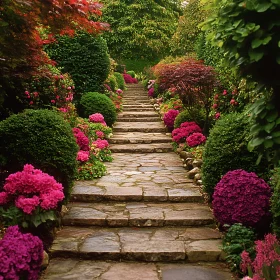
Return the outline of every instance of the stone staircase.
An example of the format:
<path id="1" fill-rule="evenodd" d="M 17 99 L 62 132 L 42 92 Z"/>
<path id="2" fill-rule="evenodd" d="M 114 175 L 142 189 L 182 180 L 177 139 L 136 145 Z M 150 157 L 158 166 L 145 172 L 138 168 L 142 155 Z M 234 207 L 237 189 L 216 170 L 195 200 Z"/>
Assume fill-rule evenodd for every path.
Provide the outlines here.
<path id="1" fill-rule="evenodd" d="M 124 97 L 123 112 L 119 114 L 117 122 L 114 126 L 114 135 L 110 140 L 114 161 L 106 164 L 108 173 L 104 177 L 91 181 L 76 182 L 68 208 L 69 210 L 63 218 L 63 227 L 58 233 L 50 251 L 51 261 L 42 278 L 47 280 L 64 279 L 135 280 L 141 279 L 154 280 L 197 280 L 201 279 L 216 280 L 232 279 L 230 274 L 222 264 L 221 235 L 216 229 L 211 211 L 207 205 L 203 203 L 203 199 L 198 187 L 194 185 L 192 180 L 186 178 L 186 172 L 178 155 L 172 152 L 171 139 L 158 115 L 150 104 L 146 93 L 141 85 L 129 85 Z"/>

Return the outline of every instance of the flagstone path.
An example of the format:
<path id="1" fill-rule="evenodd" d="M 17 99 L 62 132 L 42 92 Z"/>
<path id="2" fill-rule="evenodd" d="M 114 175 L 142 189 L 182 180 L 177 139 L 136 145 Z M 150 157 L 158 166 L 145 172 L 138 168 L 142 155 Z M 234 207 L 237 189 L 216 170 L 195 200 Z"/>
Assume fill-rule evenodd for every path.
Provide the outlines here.
<path id="1" fill-rule="evenodd" d="M 41 278 L 48 280 L 69 279 L 128 280 L 182 280 L 222 280 L 233 279 L 222 261 L 223 257 L 221 250 L 221 235 L 216 229 L 211 211 L 207 205 L 203 203 L 203 199 L 198 187 L 191 180 L 186 178 L 186 172 L 178 155 L 172 151 L 171 139 L 158 115 L 150 104 L 146 93 L 141 85 L 129 85 L 124 97 L 124 110 L 119 116 L 113 130 L 114 134 L 110 141 L 114 159 L 112 163 L 106 163 L 108 174 L 101 178 L 90 181 L 76 182 L 70 202 L 67 207 L 69 210 L 63 218 L 63 228 L 58 232 L 50 251 L 51 259 L 50 264 Z"/>

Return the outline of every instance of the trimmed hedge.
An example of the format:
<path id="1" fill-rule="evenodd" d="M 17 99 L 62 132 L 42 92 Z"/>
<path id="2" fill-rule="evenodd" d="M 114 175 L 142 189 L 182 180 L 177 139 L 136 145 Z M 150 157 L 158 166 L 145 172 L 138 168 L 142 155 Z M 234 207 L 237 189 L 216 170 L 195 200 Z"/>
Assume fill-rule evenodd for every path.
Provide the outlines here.
<path id="1" fill-rule="evenodd" d="M 103 94 L 96 92 L 88 92 L 83 95 L 80 102 L 79 111 L 79 115 L 82 117 L 87 118 L 92 114 L 97 113 L 101 113 L 103 116 L 107 125 L 111 127 L 116 120 L 117 115 L 115 106 L 111 99 L 104 94 Z"/>
<path id="2" fill-rule="evenodd" d="M 255 152 L 249 152 L 247 148 L 247 144 L 249 140 L 250 125 L 248 116 L 244 114 L 234 113 L 225 116 L 218 120 L 211 130 L 206 143 L 203 155 L 202 178 L 204 189 L 209 196 L 211 201 L 215 185 L 220 181 L 221 177 L 231 170 L 242 169 L 250 172 L 254 172 L 259 176 L 265 179 L 268 170 L 267 169 L 268 164 L 265 162 L 265 158 L 258 166 L 256 163 L 259 155 Z"/>
<path id="3" fill-rule="evenodd" d="M 174 128 L 179 128 L 181 124 L 185 122 L 189 122 L 193 121 L 197 123 L 200 127 L 204 127 L 205 119 L 206 118 L 205 114 L 202 109 L 194 108 L 190 108 L 192 109 L 188 109 L 181 112 L 179 114 L 176 118 L 174 124 Z"/>
<path id="4" fill-rule="evenodd" d="M 22 170 L 26 163 L 32 164 L 37 169 L 41 169 L 42 171 L 51 175 L 59 182 L 63 184 L 66 201 L 69 197 L 70 191 L 75 176 L 77 164 L 76 159 L 78 148 L 70 126 L 59 113 L 45 109 L 41 110 L 33 110 L 29 109 L 19 114 L 13 115 L 0 123 L 0 173 L 6 177 L 10 174 Z"/>
<path id="5" fill-rule="evenodd" d="M 122 74 L 118 72 L 114 72 L 114 75 L 116 79 L 119 89 L 124 90 L 125 88 L 125 82 L 124 78 Z"/>

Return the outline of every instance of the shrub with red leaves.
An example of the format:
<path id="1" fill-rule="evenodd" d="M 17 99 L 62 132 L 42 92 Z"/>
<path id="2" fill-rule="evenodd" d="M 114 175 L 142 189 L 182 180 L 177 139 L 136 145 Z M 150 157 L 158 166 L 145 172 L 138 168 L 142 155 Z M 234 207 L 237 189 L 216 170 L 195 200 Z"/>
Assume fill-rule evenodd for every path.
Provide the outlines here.
<path id="1" fill-rule="evenodd" d="M 213 209 L 215 217 L 221 225 L 227 224 L 231 225 L 235 223 L 240 223 L 246 226 L 256 227 L 261 222 L 269 217 L 269 209 L 271 193 L 271 190 L 269 186 L 264 180 L 260 178 L 253 172 L 247 172 L 239 168 L 238 170 L 230 171 L 225 174 L 216 186 L 213 195 Z"/>
<path id="2" fill-rule="evenodd" d="M 131 75 L 124 73 L 123 75 L 125 82 L 125 83 L 130 84 L 134 83 L 137 84 L 138 83 L 137 79 L 132 77 Z"/>
<path id="3" fill-rule="evenodd" d="M 202 129 L 194 122 L 185 122 L 181 124 L 179 128 L 174 129 L 172 132 L 172 139 L 177 143 L 181 143 L 185 142 L 187 137 L 194 133 L 201 133 L 202 131 Z"/>

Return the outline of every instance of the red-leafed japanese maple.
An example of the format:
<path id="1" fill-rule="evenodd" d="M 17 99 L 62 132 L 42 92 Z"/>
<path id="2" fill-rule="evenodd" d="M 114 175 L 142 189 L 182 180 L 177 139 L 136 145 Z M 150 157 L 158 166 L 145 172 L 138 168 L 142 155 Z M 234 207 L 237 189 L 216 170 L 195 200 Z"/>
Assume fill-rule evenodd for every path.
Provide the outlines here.
<path id="1" fill-rule="evenodd" d="M 175 88 L 181 99 L 184 105 L 190 107 L 199 105 L 203 106 L 206 113 L 206 120 L 204 130 L 207 129 L 209 115 L 211 108 L 214 91 L 218 86 L 218 81 L 214 69 L 210 66 L 204 65 L 202 61 L 200 61 L 193 59 L 186 59 L 186 60 L 179 62 L 168 64 L 159 64 L 154 67 L 154 72 L 157 78 L 157 82 L 159 85 L 159 90 L 162 92 L 166 91 L 171 88 Z"/>

